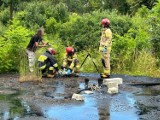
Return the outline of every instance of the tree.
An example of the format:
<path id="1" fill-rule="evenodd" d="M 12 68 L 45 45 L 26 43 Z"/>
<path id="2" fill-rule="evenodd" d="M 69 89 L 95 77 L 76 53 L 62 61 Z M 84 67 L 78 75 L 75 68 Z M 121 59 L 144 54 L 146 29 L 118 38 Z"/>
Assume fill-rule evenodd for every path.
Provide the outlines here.
<path id="1" fill-rule="evenodd" d="M 20 1 L 21 0 L 13 0 L 15 1 L 11 0 L 0 0 L 0 5 L 5 4 L 6 8 L 7 7 L 9 6 L 10 12 L 10 18 L 11 20 L 13 16 L 13 12 L 16 6 Z"/>
<path id="2" fill-rule="evenodd" d="M 152 9 L 156 4 L 158 1 L 159 0 L 127 0 L 127 2 L 130 7 L 130 13 L 133 15 L 136 13 L 138 9 L 142 7 L 142 5 L 146 6 L 148 9 Z"/>

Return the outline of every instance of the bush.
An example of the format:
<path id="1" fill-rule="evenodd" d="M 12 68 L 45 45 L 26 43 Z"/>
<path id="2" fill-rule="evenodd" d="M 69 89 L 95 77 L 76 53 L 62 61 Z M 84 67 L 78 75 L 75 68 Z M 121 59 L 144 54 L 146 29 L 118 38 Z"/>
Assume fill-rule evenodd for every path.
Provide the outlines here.
<path id="1" fill-rule="evenodd" d="M 1 56 L 2 61 L 3 61 L 0 66 L 1 66 L 0 70 L 4 72 L 5 71 L 17 71 L 18 69 L 19 62 L 20 58 L 19 56 L 21 51 L 20 50 L 25 47 L 26 47 L 26 46 L 28 42 L 27 40 L 31 37 L 30 36 L 31 32 L 27 29 L 24 27 L 22 27 L 20 21 L 19 21 L 16 19 L 15 18 L 12 22 L 12 23 L 4 33 L 4 38 L 1 38 L 1 42 L 0 45 L 2 45 L 1 49 L 0 47 L 2 53 Z M 7 39 L 4 39 L 5 38 Z"/>

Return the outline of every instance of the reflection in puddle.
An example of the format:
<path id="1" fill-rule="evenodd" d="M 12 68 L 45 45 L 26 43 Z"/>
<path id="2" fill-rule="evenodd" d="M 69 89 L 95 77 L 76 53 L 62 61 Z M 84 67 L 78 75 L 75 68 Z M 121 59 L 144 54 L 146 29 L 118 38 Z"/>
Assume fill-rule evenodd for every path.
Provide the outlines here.
<path id="1" fill-rule="evenodd" d="M 45 115 L 49 118 L 61 120 L 66 120 L 70 119 L 75 120 L 96 120 L 100 119 L 111 120 L 137 120 L 138 118 L 137 113 L 136 115 L 137 110 L 134 106 L 135 102 L 134 98 L 132 95 L 132 94 L 125 93 L 119 94 L 112 96 L 108 94 L 99 94 L 99 92 L 94 92 L 94 94 L 89 95 L 81 93 L 84 97 L 84 101 L 82 103 L 82 101 L 77 103 L 61 105 L 55 105 L 45 109 Z M 80 82 L 79 88 L 83 89 L 85 84 Z M 91 84 L 95 84 L 95 81 L 90 81 Z"/>
<path id="2" fill-rule="evenodd" d="M 126 93 L 122 93 L 124 94 L 117 94 L 119 95 L 115 96 L 113 100 L 111 100 L 110 109 L 111 110 L 110 115 L 110 120 L 118 120 L 116 119 L 121 120 L 137 120 L 138 118 L 137 113 L 136 115 L 137 109 L 135 108 L 135 104 L 136 100 L 135 102 L 133 95 L 132 97 L 132 94 Z"/>
<path id="3" fill-rule="evenodd" d="M 84 97 L 84 101 L 75 101 L 74 99 L 72 103 L 65 103 L 60 105 L 56 104 L 52 106 L 46 108 L 42 108 L 46 117 L 46 119 L 69 120 L 122 120 L 136 120 L 140 117 L 137 114 L 138 109 L 143 109 L 142 113 L 147 112 L 146 106 L 142 105 L 138 107 L 137 108 L 135 104 L 137 101 L 133 98 L 138 95 L 141 97 L 145 97 L 145 95 L 155 95 L 159 94 L 154 91 L 150 91 L 148 88 L 143 90 L 144 91 L 134 94 L 127 92 L 121 91 L 120 89 L 119 93 L 114 95 L 106 94 L 106 92 L 96 92 L 95 90 L 94 94 L 84 94 L 84 92 L 80 92 Z M 26 102 L 15 98 L 21 93 L 18 90 L 16 93 L 12 94 L 0 94 L 0 119 L 5 120 L 10 119 L 17 120 L 21 117 L 25 117 L 26 113 L 29 117 L 33 115 L 31 115 L 31 109 Z M 64 99 L 65 89 L 66 85 L 62 81 L 58 81 L 53 84 L 55 88 L 54 92 L 49 93 L 50 96 L 54 96 L 53 99 Z M 83 82 L 78 82 L 79 84 L 78 88 L 83 89 L 85 88 L 85 83 Z M 89 80 L 89 85 L 97 84 L 97 81 L 93 80 Z M 2 103 L 4 107 L 1 106 Z"/>
<path id="4" fill-rule="evenodd" d="M 65 86 L 63 82 L 62 81 L 58 81 L 53 83 L 55 84 L 53 86 L 56 88 L 54 92 L 56 94 L 61 94 L 59 93 L 63 94 L 65 90 Z"/>
<path id="5" fill-rule="evenodd" d="M 17 91 L 12 94 L 0 94 L 0 107 L 1 105 L 0 114 L 0 119 L 4 120 L 8 120 L 11 119 L 16 120 L 16 118 L 22 115 L 24 111 L 24 110 L 21 104 L 21 101 L 15 98 L 16 96 L 20 95 L 20 91 L 17 90 Z"/>
<path id="6" fill-rule="evenodd" d="M 99 116 L 98 115 L 98 111 L 96 105 L 96 103 L 94 97 L 88 97 L 87 97 L 88 95 L 84 95 L 85 99 L 86 97 L 88 98 L 83 102 L 80 102 L 76 104 L 60 105 L 54 106 L 48 109 L 46 113 L 45 113 L 48 118 L 54 118 L 60 120 L 71 120 L 69 119 L 76 120 L 98 120 Z"/>

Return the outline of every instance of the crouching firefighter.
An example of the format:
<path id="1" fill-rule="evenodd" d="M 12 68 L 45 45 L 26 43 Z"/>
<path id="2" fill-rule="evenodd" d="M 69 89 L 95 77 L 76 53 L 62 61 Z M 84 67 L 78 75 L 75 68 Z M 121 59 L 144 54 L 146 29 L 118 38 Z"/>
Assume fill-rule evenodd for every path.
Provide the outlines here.
<path id="1" fill-rule="evenodd" d="M 110 22 L 107 18 L 103 18 L 105 19 L 102 19 L 101 24 L 102 22 L 103 28 L 101 34 L 100 44 L 99 49 L 99 51 L 101 55 L 101 59 L 103 67 L 103 73 L 100 74 L 101 78 L 109 78 L 110 76 L 110 56 L 112 41 L 112 32 L 110 28 L 109 29 Z"/>
<path id="2" fill-rule="evenodd" d="M 74 72 L 76 76 L 78 76 L 79 70 L 80 65 L 79 67 L 79 62 L 77 56 L 78 55 L 76 55 L 73 47 L 66 47 L 66 52 L 64 56 L 63 63 L 62 67 L 63 71 L 67 71 L 64 73 L 67 75 L 74 74 Z"/>
<path id="3" fill-rule="evenodd" d="M 56 53 L 56 51 L 52 48 L 48 48 L 46 52 L 41 55 L 40 56 L 38 59 L 38 66 L 42 73 L 42 76 L 45 77 L 51 77 L 51 78 L 56 76 L 58 73 L 58 65 L 56 60 L 53 55 L 57 54 Z"/>

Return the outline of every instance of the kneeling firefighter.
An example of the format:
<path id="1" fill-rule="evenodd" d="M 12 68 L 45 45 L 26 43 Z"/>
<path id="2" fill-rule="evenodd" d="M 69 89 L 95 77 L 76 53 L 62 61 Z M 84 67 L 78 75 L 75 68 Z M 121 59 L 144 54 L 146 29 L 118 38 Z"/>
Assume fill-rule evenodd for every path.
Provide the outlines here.
<path id="1" fill-rule="evenodd" d="M 103 29 L 102 29 L 100 42 L 99 51 L 101 54 L 101 59 L 103 66 L 103 73 L 100 74 L 101 78 L 109 78 L 110 76 L 110 56 L 112 41 L 112 32 L 110 28 L 109 29 L 110 23 L 110 22 L 107 18 L 103 18 L 105 19 L 102 19 L 101 24 L 103 25 Z"/>
<path id="2" fill-rule="evenodd" d="M 42 72 L 42 76 L 47 77 L 55 77 L 58 73 L 58 65 L 56 60 L 53 55 L 57 54 L 56 53 L 56 51 L 52 48 L 48 48 L 46 52 L 41 55 L 40 56 L 38 59 L 38 66 L 39 68 Z"/>
<path id="3" fill-rule="evenodd" d="M 63 71 L 67 70 L 66 71 L 66 75 L 71 75 L 69 74 L 75 73 L 77 76 L 79 72 L 79 62 L 76 54 L 75 53 L 74 48 L 72 47 L 66 47 L 66 52 L 64 56 L 62 68 L 63 68 Z"/>

